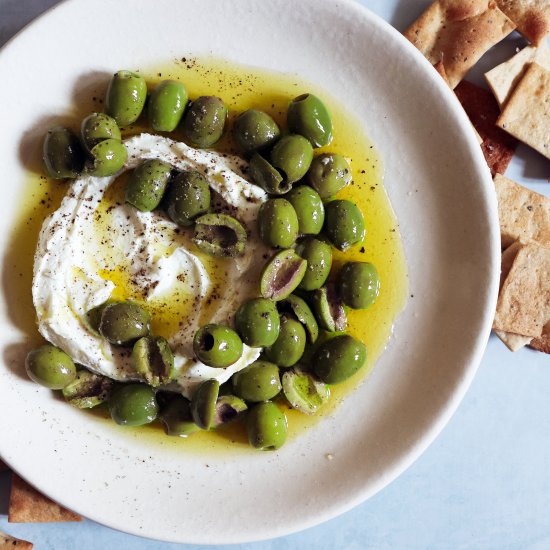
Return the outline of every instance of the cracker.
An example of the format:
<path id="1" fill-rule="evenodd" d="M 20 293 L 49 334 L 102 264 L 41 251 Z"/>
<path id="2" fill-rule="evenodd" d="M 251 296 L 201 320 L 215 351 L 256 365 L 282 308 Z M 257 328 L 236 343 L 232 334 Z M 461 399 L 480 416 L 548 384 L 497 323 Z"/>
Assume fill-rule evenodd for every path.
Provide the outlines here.
<path id="1" fill-rule="evenodd" d="M 517 140 L 499 128 L 495 124 L 500 114 L 500 110 L 496 101 L 492 94 L 488 91 L 467 81 L 463 81 L 455 88 L 455 93 L 482 140 L 481 147 L 492 174 L 505 172 L 514 154 L 517 144 Z"/>
<path id="2" fill-rule="evenodd" d="M 496 0 L 499 7 L 517 26 L 518 31 L 522 33 L 529 41 L 536 45 L 541 44 L 546 36 L 550 33 L 550 0 Z"/>
<path id="3" fill-rule="evenodd" d="M 521 246 L 513 262 L 511 269 L 502 286 L 498 300 L 493 327 L 494 329 L 521 335 L 535 337 L 541 336 L 546 323 L 550 318 L 550 250 L 534 243 L 530 243 Z"/>
<path id="4" fill-rule="evenodd" d="M 504 250 L 501 257 L 501 274 L 499 288 L 499 292 L 502 287 L 511 269 L 517 255 L 523 244 L 518 240 Z"/>
<path id="5" fill-rule="evenodd" d="M 515 25 L 497 6 L 494 1 L 482 0 L 436 0 L 403 34 L 419 49 L 432 65 L 443 61 L 451 88 L 455 88 L 471 67 L 473 67 L 485 52 L 515 29 Z"/>
<path id="6" fill-rule="evenodd" d="M 514 89 L 523 76 L 530 63 L 535 62 L 546 69 L 550 70 L 550 51 L 546 42 L 544 42 L 538 47 L 528 45 L 507 61 L 495 67 L 484 75 L 491 89 L 501 109 L 502 109 Z"/>
<path id="7" fill-rule="evenodd" d="M 523 77 L 514 90 L 497 122 L 500 127 L 521 141 L 532 147 L 546 157 L 550 159 L 550 71 L 542 67 L 536 63 L 532 63 L 526 71 Z"/>
<path id="8" fill-rule="evenodd" d="M 17 475 L 13 473 L 9 505 L 8 521 L 14 523 L 33 523 L 56 522 L 81 521 L 82 517 L 62 507 L 37 491 Z"/>
<path id="9" fill-rule="evenodd" d="M 524 187 L 497 173 L 494 180 L 498 204 L 501 238 L 501 243 L 504 249 L 518 239 L 524 242 L 534 241 L 550 249 L 550 199 L 542 195 Z"/>
<path id="10" fill-rule="evenodd" d="M 503 343 L 507 346 L 510 351 L 515 352 L 530 344 L 533 340 L 533 338 L 529 336 L 525 336 L 507 332 L 496 330 L 494 330 L 495 333 Z"/>
<path id="11" fill-rule="evenodd" d="M 0 531 L 0 550 L 32 550 L 33 544 L 27 541 L 22 540 L 11 536 L 5 533 Z"/>

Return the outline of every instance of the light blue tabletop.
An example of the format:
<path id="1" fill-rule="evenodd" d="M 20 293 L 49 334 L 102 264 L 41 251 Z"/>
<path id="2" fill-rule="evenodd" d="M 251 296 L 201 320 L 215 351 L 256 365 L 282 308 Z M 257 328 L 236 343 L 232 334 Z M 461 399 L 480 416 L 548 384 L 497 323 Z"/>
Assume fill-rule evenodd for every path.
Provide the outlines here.
<path id="1" fill-rule="evenodd" d="M 389 486 L 368 501 L 342 516 L 309 530 L 272 541 L 228 547 L 242 550 L 294 549 L 339 550 L 386 549 L 550 549 L 550 356 L 525 349 L 512 355 L 494 335 L 490 340 L 478 373 L 462 404 L 443 432 L 413 466 Z M 165 550 L 192 546 L 161 543 L 123 534 L 86 520 L 81 523 L 55 524 L 7 524 L 10 475 L 3 472 L 0 476 L 0 530 L 35 543 L 35 550 L 98 549 Z M 0 46 L 27 23 L 59 0 L 0 0 Z M 521 145 L 506 175 L 547 195 L 550 162 Z M 360 0 L 363 4 L 403 31 L 428 4 L 431 0 Z M 512 55 L 516 46 L 523 44 L 517 35 L 483 58 L 467 78 L 480 83 L 483 71 Z M 9 85 L 9 75 L 4 75 L 3 86 Z"/>

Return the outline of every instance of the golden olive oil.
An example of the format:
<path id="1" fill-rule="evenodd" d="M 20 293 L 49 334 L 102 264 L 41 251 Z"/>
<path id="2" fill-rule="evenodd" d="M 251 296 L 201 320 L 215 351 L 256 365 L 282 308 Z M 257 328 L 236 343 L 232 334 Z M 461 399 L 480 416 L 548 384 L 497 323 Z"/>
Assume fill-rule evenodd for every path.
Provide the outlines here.
<path id="1" fill-rule="evenodd" d="M 293 437 L 325 416 L 330 414 L 346 394 L 355 389 L 373 367 L 388 341 L 394 320 L 405 304 L 407 291 L 406 266 L 397 222 L 383 186 L 383 165 L 365 131 L 344 106 L 345 98 L 333 98 L 297 76 L 274 73 L 215 59 L 182 59 L 141 71 L 151 88 L 163 79 L 175 79 L 185 83 L 191 99 L 204 95 L 216 95 L 222 98 L 230 109 L 229 128 L 236 114 L 250 108 L 260 109 L 270 114 L 284 130 L 287 106 L 290 100 L 300 94 L 310 92 L 322 98 L 332 115 L 334 139 L 330 145 L 317 151 L 337 152 L 349 159 L 353 173 L 353 183 L 339 193 L 338 198 L 350 199 L 358 205 L 365 218 L 366 234 L 364 241 L 345 253 L 334 250 L 333 275 L 344 262 L 352 260 L 373 262 L 379 272 L 381 287 L 380 295 L 374 306 L 365 311 L 348 311 L 349 332 L 367 345 L 369 356 L 367 366 L 345 383 L 332 388 L 331 400 L 318 415 L 308 416 L 291 409 L 280 400 L 289 420 L 289 437 Z M 46 216 L 57 208 L 67 189 L 67 183 L 47 179 L 40 171 L 40 161 L 36 159 L 37 170 L 28 173 L 19 210 L 20 216 L 12 237 L 8 260 L 13 266 L 12 301 L 18 304 L 18 326 L 28 334 L 31 341 L 40 341 L 35 325 L 31 294 L 33 256 L 40 228 Z M 112 425 L 120 437 L 128 436 L 180 451 L 207 453 L 248 448 L 242 423 L 235 423 L 215 432 L 199 432 L 186 439 L 166 437 L 159 423 L 140 428 L 124 428 Z M 96 89 L 71 108 L 75 131 L 82 118 L 91 112 L 101 110 L 107 81 L 99 82 Z M 176 329 L 186 312 L 168 305 L 152 312 L 154 332 L 167 336 Z M 122 268 L 100 274 L 116 284 L 113 297 L 139 299 L 132 290 Z M 125 177 L 121 175 L 106 195 L 106 204 L 122 201 Z M 144 115 L 137 124 L 124 132 L 125 136 L 149 130 Z M 236 153 L 229 133 L 214 149 Z M 94 419 L 109 417 L 104 406 L 93 414 Z M 178 130 L 168 135 L 175 140 L 183 139 Z M 223 264 L 220 265 L 219 281 L 223 281 Z"/>

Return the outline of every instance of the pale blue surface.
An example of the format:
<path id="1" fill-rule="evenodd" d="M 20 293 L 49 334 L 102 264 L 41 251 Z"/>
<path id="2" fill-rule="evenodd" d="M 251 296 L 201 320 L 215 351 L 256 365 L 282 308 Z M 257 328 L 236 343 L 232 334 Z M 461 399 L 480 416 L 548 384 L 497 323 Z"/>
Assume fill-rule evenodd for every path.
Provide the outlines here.
<path id="1" fill-rule="evenodd" d="M 268 542 L 224 547 L 201 547 L 252 550 L 300 550 L 425 549 L 550 549 L 550 356 L 525 350 L 512 355 L 496 338 L 492 337 L 477 376 L 459 409 L 441 435 L 412 467 L 383 491 L 352 511 L 313 529 Z M 189 549 L 193 546 L 160 543 L 122 534 L 89 521 L 79 524 L 9 525 L 6 518 L 10 474 L 0 474 L 0 529 L 35 543 L 35 550 L 77 550 L 114 549 L 150 550 Z M 25 24 L 50 6 L 56 4 L 56 0 L 0 0 L 0 45 Z M 518 181 L 533 184 L 538 191 L 547 193 L 550 162 L 521 146 L 507 174 Z M 429 4 L 429 0 L 362 0 L 363 4 L 402 30 Z M 512 40 L 486 56 L 469 78 L 478 81 L 482 68 L 491 66 L 511 55 L 518 40 Z"/>

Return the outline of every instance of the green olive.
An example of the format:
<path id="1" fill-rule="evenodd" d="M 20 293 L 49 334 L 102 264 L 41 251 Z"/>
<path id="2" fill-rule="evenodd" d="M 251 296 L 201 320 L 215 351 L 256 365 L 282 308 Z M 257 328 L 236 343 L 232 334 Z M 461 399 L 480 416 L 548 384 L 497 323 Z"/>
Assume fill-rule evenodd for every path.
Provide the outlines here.
<path id="1" fill-rule="evenodd" d="M 333 284 L 330 283 L 323 287 L 312 292 L 310 298 L 311 306 L 320 327 L 325 330 L 331 332 L 339 332 L 347 329 L 347 316 L 340 297 Z"/>
<path id="2" fill-rule="evenodd" d="M 315 414 L 323 404 L 327 402 L 330 397 L 330 387 L 313 376 L 296 367 L 285 372 L 282 377 L 282 384 L 284 395 L 292 407 L 306 414 Z"/>
<path id="3" fill-rule="evenodd" d="M 307 261 L 297 255 L 293 249 L 286 249 L 275 254 L 266 264 L 261 274 L 260 287 L 260 292 L 263 297 L 277 301 L 287 297 L 298 287 L 303 278 L 307 268 Z"/>
<path id="4" fill-rule="evenodd" d="M 269 246 L 276 248 L 290 248 L 294 243 L 298 235 L 299 224 L 297 215 L 291 203 L 283 198 L 269 199 L 261 205 L 258 215 L 258 221 L 260 238 Z"/>
<path id="5" fill-rule="evenodd" d="M 76 368 L 72 358 L 60 349 L 51 345 L 47 344 L 29 352 L 26 358 L 25 366 L 28 375 L 33 381 L 51 389 L 62 389 L 72 382 L 76 376 Z"/>
<path id="6" fill-rule="evenodd" d="M 58 126 L 48 130 L 43 143 L 43 158 L 46 169 L 49 176 L 56 179 L 75 178 L 79 176 L 83 169 L 85 161 L 85 154 L 78 138 L 70 129 Z"/>
<path id="7" fill-rule="evenodd" d="M 247 418 L 247 432 L 250 445 L 257 449 L 266 451 L 277 450 L 284 444 L 287 434 L 287 420 L 285 415 L 272 401 L 267 401 L 256 404 L 249 412 Z"/>
<path id="8" fill-rule="evenodd" d="M 276 364 L 260 360 L 251 364 L 244 369 L 234 374 L 232 378 L 233 389 L 236 395 L 249 402 L 257 402 L 269 400 L 276 396 L 282 388 L 280 380 L 279 369 Z"/>
<path id="9" fill-rule="evenodd" d="M 86 313 L 86 321 L 89 326 L 95 333 L 99 333 L 99 328 L 102 314 L 105 308 L 109 305 L 115 303 L 120 303 L 120 300 L 112 300 L 110 299 L 105 302 L 93 308 Z"/>
<path id="10" fill-rule="evenodd" d="M 326 214 L 324 231 L 334 246 L 343 251 L 363 240 L 365 233 L 365 228 L 363 215 L 357 206 L 352 202 L 348 200 L 335 200 L 326 204 L 325 210 Z"/>
<path id="11" fill-rule="evenodd" d="M 83 120 L 81 126 L 81 139 L 89 153 L 95 145 L 106 139 L 112 139 L 121 140 L 121 132 L 115 120 L 111 117 L 103 113 L 92 113 Z"/>
<path id="12" fill-rule="evenodd" d="M 343 156 L 333 153 L 325 153 L 315 157 L 312 162 L 307 175 L 307 179 L 309 183 L 319 194 L 321 198 L 326 199 L 335 195 L 351 182 L 352 176 L 351 169 L 348 162 Z"/>
<path id="13" fill-rule="evenodd" d="M 136 383 L 130 383 L 128 384 L 122 384 L 115 389 L 111 395 L 109 401 L 109 408 L 112 419 L 119 425 L 134 426 L 139 426 L 151 423 L 156 419 L 158 412 L 158 406 L 155 397 L 155 393 L 153 389 L 147 385 Z"/>
<path id="14" fill-rule="evenodd" d="M 323 241 L 312 237 L 309 237 L 299 242 L 296 248 L 296 253 L 301 257 L 307 261 L 307 268 L 304 276 L 300 284 L 300 288 L 308 291 L 318 289 L 324 285 L 329 275 L 332 264 L 332 251 L 330 245 Z"/>
<path id="15" fill-rule="evenodd" d="M 99 332 L 111 343 L 117 345 L 127 345 L 132 344 L 137 340 L 149 334 L 150 326 L 150 314 L 138 305 L 131 302 L 120 302 L 107 305 L 103 310 L 99 327 Z"/>
<path id="16" fill-rule="evenodd" d="M 216 143 L 222 137 L 227 117 L 227 108 L 220 98 L 212 96 L 201 96 L 191 103 L 189 108 L 183 118 L 183 133 L 186 139 L 196 146 L 202 148 L 210 147 Z"/>
<path id="17" fill-rule="evenodd" d="M 191 402 L 191 411 L 193 419 L 199 428 L 207 430 L 213 426 L 216 409 L 216 403 L 218 398 L 220 385 L 218 381 L 211 379 L 202 382 L 194 392 Z"/>
<path id="18" fill-rule="evenodd" d="M 285 197 L 292 205 L 297 215 L 299 227 L 299 233 L 303 235 L 315 235 L 320 233 L 324 223 L 325 215 L 324 206 L 320 196 L 314 189 L 306 185 L 301 185 L 292 189 Z"/>
<path id="19" fill-rule="evenodd" d="M 191 411 L 190 402 L 180 394 L 175 393 L 166 397 L 165 403 L 161 404 L 159 418 L 163 425 L 166 435 L 185 438 L 194 433 L 200 430 L 199 426 L 194 422 Z M 159 394 L 157 394 L 157 400 L 158 400 Z"/>
<path id="20" fill-rule="evenodd" d="M 331 117 L 327 109 L 321 100 L 316 96 L 312 94 L 303 94 L 292 100 L 288 107 L 287 120 L 288 127 L 291 132 L 302 135 L 308 139 L 314 147 L 320 147 L 328 145 L 332 140 L 332 124 Z"/>
<path id="21" fill-rule="evenodd" d="M 244 400 L 234 395 L 229 394 L 221 395 L 221 387 L 220 390 L 220 394 L 216 402 L 213 424 L 214 428 L 231 422 L 236 419 L 239 414 L 243 412 L 248 408 Z"/>
<path id="22" fill-rule="evenodd" d="M 184 85 L 177 81 L 171 80 L 164 80 L 158 84 L 150 96 L 148 106 L 148 115 L 150 126 L 156 131 L 171 132 L 176 129 L 183 115 L 188 99 L 187 91 Z"/>
<path id="23" fill-rule="evenodd" d="M 144 212 L 153 210 L 159 206 L 170 178 L 172 168 L 170 164 L 156 159 L 151 159 L 144 162 L 133 170 L 128 180 L 125 196 L 126 202 L 134 206 L 139 210 Z"/>
<path id="24" fill-rule="evenodd" d="M 145 336 L 136 341 L 133 348 L 131 357 L 134 370 L 138 373 L 143 376 L 147 383 L 153 387 L 157 387 L 161 385 L 167 384 L 173 380 L 175 376 L 174 359 L 173 353 L 167 341 L 162 337 Z"/>
<path id="25" fill-rule="evenodd" d="M 244 255 L 247 239 L 247 232 L 243 225 L 236 219 L 226 214 L 211 213 L 201 216 L 195 220 L 195 231 L 193 240 L 196 246 L 204 252 L 210 255 L 220 257 L 236 257 Z"/>
<path id="26" fill-rule="evenodd" d="M 92 408 L 101 404 L 108 400 L 114 386 L 114 381 L 104 376 L 96 374 L 84 369 L 77 371 L 76 377 L 73 381 L 63 388 L 62 393 L 67 402 L 76 407 L 81 409 Z"/>
<path id="27" fill-rule="evenodd" d="M 315 354 L 312 363 L 315 374 L 324 382 L 328 384 L 336 384 L 341 383 L 349 378 L 365 365 L 367 357 L 367 350 L 365 345 L 361 342 L 349 335 L 339 335 L 327 341 L 321 345 Z"/>
<path id="28" fill-rule="evenodd" d="M 250 161 L 249 168 L 251 177 L 254 182 L 268 193 L 276 195 L 281 195 L 287 193 L 291 188 L 293 184 L 283 179 L 283 176 L 263 157 L 259 153 L 254 153 Z"/>
<path id="29" fill-rule="evenodd" d="M 265 349 L 265 357 L 270 361 L 281 367 L 290 367 L 296 364 L 301 358 L 304 352 L 306 344 L 306 333 L 303 325 L 298 321 L 284 314 L 281 318 L 281 326 L 278 338 L 273 345 Z"/>
<path id="30" fill-rule="evenodd" d="M 313 159 L 313 150 L 308 140 L 301 135 L 291 134 L 283 137 L 276 143 L 271 151 L 270 157 L 272 166 L 279 171 L 287 183 L 293 183 L 301 179 L 307 172 Z"/>
<path id="31" fill-rule="evenodd" d="M 353 262 L 347 262 L 342 268 L 339 274 L 338 281 L 338 286 L 339 292 L 345 304 L 354 309 L 365 309 L 373 305 L 379 295 L 380 287 L 380 280 L 375 266 L 371 263 Z"/>
<path id="32" fill-rule="evenodd" d="M 144 107 L 147 96 L 147 88 L 146 83 L 143 77 L 137 73 L 125 70 L 121 70 L 113 75 L 108 87 L 105 102 L 105 112 L 116 120 L 119 127 L 124 128 L 134 123 L 139 117 Z"/>
<path id="33" fill-rule="evenodd" d="M 210 188 L 207 180 L 204 175 L 196 171 L 185 171 L 177 173 L 170 183 L 167 189 L 164 202 L 167 213 L 174 222 L 182 226 L 191 226 L 194 219 L 208 211 L 210 207 L 211 195 Z"/>
<path id="34" fill-rule="evenodd" d="M 107 139 L 100 142 L 92 148 L 90 153 L 93 159 L 93 164 L 90 170 L 91 175 L 97 177 L 105 177 L 114 175 L 124 167 L 128 157 L 127 150 L 123 143 L 119 140 L 115 139 Z"/>
<path id="35" fill-rule="evenodd" d="M 225 368 L 233 364 L 241 358 L 243 350 L 243 344 L 238 334 L 232 329 L 223 325 L 209 324 L 200 328 L 195 335 L 193 342 L 193 347 L 196 357 L 203 363 L 211 367 L 220 368 Z"/>
<path id="36" fill-rule="evenodd" d="M 318 324 L 312 311 L 306 302 L 300 297 L 292 294 L 278 302 L 279 310 L 284 313 L 288 313 L 293 314 L 296 318 L 305 328 L 310 342 L 313 343 L 317 340 L 319 333 Z"/>
<path id="37" fill-rule="evenodd" d="M 272 118 L 266 113 L 258 110 L 250 109 L 240 114 L 235 121 L 233 129 L 235 140 L 240 148 L 246 153 L 251 153 L 268 148 L 274 144 L 280 136 L 280 131 L 278 126 Z"/>
<path id="38" fill-rule="evenodd" d="M 275 303 L 271 300 L 263 298 L 255 298 L 249 300 L 241 305 L 237 311 L 235 317 L 235 326 L 244 343 L 252 347 L 264 347 L 272 345 L 276 340 L 278 336 L 280 327 L 280 318 Z"/>

